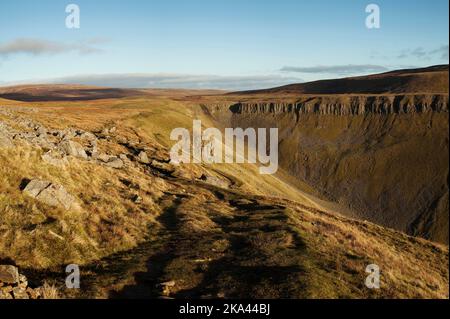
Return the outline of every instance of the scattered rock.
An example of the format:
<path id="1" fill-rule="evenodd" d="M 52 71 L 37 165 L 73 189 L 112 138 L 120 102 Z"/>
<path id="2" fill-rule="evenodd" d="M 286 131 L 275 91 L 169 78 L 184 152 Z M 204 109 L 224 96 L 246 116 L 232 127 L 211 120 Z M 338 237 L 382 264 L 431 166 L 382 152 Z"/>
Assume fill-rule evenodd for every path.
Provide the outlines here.
<path id="1" fill-rule="evenodd" d="M 99 154 L 97 157 L 97 159 L 103 162 L 108 163 L 112 157 L 112 156 L 102 153 L 103 154 Z"/>
<path id="2" fill-rule="evenodd" d="M 19 275 L 18 268 L 14 266 L 10 265 L 0 265 L 0 282 L 6 283 L 9 284 L 14 284 L 19 283 L 20 279 L 19 280 Z"/>
<path id="3" fill-rule="evenodd" d="M 67 140 L 67 141 L 75 137 L 76 135 L 75 131 L 73 129 L 69 128 L 66 129 L 62 131 L 60 131 L 58 136 L 63 140 Z"/>
<path id="4" fill-rule="evenodd" d="M 70 156 L 78 157 L 80 158 L 87 159 L 88 157 L 83 147 L 78 143 L 73 141 L 68 140 L 64 140 L 66 141 L 61 142 L 59 146 L 60 149 L 66 154 Z"/>
<path id="5" fill-rule="evenodd" d="M 96 136 L 93 133 L 89 132 L 82 132 L 84 133 L 80 134 L 80 138 L 84 140 L 91 141 L 89 142 L 95 141 L 97 140 Z"/>
<path id="6" fill-rule="evenodd" d="M 215 186 L 223 188 L 228 188 L 229 186 L 229 182 L 221 179 L 215 176 L 202 174 L 200 178 L 200 180 L 212 185 Z"/>
<path id="7" fill-rule="evenodd" d="M 112 168 L 118 169 L 123 168 L 124 164 L 124 162 L 120 159 L 116 157 L 112 158 L 114 159 L 110 159 L 110 161 L 106 163 L 106 165 Z"/>
<path id="8" fill-rule="evenodd" d="M 119 157 L 122 161 L 129 161 L 129 160 L 126 154 L 120 154 Z"/>
<path id="9" fill-rule="evenodd" d="M 63 186 L 56 184 L 54 184 L 48 181 L 35 179 L 30 181 L 26 186 L 23 191 L 26 194 L 32 197 L 41 202 L 53 207 L 61 207 L 67 210 L 70 208 L 74 201 L 74 197 L 67 193 L 67 192 Z"/>
<path id="10" fill-rule="evenodd" d="M 28 287 L 28 280 L 26 276 L 22 274 L 19 274 L 19 287 L 21 287 L 25 289 Z"/>
<path id="11" fill-rule="evenodd" d="M 145 164 L 149 164 L 150 162 L 150 161 L 147 154 L 145 153 L 147 152 L 141 151 L 138 156 L 138 161 L 141 163 Z"/>
<path id="12" fill-rule="evenodd" d="M 14 266 L 10 265 L 0 265 L 0 300 L 9 299 L 36 299 L 41 298 L 40 288 L 34 289 L 28 286 L 28 280 L 24 275 L 20 274 L 18 268 Z"/>

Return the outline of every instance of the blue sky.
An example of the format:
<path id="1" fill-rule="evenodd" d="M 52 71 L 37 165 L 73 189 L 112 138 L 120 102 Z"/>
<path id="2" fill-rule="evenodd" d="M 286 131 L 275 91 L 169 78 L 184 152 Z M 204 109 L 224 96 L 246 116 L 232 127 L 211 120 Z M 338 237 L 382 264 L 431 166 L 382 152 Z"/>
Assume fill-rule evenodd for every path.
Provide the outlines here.
<path id="1" fill-rule="evenodd" d="M 171 87 L 243 89 L 274 86 L 287 83 L 374 73 L 400 68 L 417 67 L 448 63 L 448 43 L 449 31 L 448 0 L 392 0 L 374 1 L 352 0 L 318 0 L 312 1 L 290 0 L 127 0 L 68 0 L 0 0 L 0 85 L 24 82 L 45 82 L 76 83 L 130 87 Z M 66 16 L 65 7 L 71 3 L 79 5 L 81 12 L 81 29 L 67 29 L 65 25 Z M 379 5 L 381 12 L 381 29 L 368 29 L 365 25 L 367 14 L 364 10 L 370 2 Z"/>

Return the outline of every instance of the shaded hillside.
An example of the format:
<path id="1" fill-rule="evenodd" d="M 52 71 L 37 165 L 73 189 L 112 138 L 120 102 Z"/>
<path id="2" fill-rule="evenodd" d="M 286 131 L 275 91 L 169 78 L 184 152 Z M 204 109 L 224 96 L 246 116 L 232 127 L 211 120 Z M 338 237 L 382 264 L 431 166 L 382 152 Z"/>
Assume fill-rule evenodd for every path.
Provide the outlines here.
<path id="1" fill-rule="evenodd" d="M 297 84 L 293 84 L 270 89 L 230 93 L 231 94 L 249 95 L 260 94 L 389 94 L 393 93 L 397 94 L 414 93 L 448 93 L 449 82 L 448 77 L 448 65 L 441 65 L 425 68 L 400 70 L 380 74 L 365 76 L 326 80 Z"/>

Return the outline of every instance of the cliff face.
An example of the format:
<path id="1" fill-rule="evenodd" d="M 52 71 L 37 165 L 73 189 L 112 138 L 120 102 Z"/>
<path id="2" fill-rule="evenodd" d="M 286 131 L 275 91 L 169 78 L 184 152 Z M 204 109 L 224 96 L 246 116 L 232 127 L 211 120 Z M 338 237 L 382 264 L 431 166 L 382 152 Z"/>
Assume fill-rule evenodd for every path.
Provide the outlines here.
<path id="1" fill-rule="evenodd" d="M 364 96 L 332 97 L 331 96 L 306 98 L 294 102 L 240 102 L 230 106 L 230 111 L 234 113 L 285 113 L 308 114 L 333 115 L 353 115 L 376 114 L 405 114 L 416 113 L 439 112 L 448 112 L 449 108 L 449 104 L 448 95 L 393 95 L 391 96 Z"/>
<path id="2" fill-rule="evenodd" d="M 219 103 L 203 106 L 204 111 L 226 127 L 279 127 L 279 152 L 280 166 L 299 181 L 306 182 L 313 187 L 325 198 L 336 202 L 347 208 L 353 216 L 368 220 L 415 235 L 441 242 L 448 243 L 448 169 L 449 157 L 448 114 L 449 106 L 448 95 L 400 95 L 366 96 L 307 96 L 288 101 L 278 100 L 272 101 L 262 98 L 260 102 L 254 98 L 239 102 Z"/>

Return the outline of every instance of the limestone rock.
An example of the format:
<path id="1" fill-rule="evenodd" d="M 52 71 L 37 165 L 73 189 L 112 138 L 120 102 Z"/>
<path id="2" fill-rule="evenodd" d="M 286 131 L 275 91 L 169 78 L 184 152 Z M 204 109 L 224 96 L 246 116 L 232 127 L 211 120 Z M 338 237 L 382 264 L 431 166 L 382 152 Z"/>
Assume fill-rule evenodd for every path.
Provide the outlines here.
<path id="1" fill-rule="evenodd" d="M 150 162 L 150 161 L 146 153 L 147 152 L 141 151 L 138 156 L 138 161 L 141 163 L 145 164 L 149 164 Z"/>
<path id="2" fill-rule="evenodd" d="M 120 159 L 116 157 L 110 160 L 110 161 L 106 163 L 107 166 L 118 169 L 122 168 L 124 166 L 124 162 Z"/>
<path id="3" fill-rule="evenodd" d="M 19 275 L 18 268 L 14 266 L 10 265 L 0 265 L 0 282 L 2 282 L 10 284 L 14 284 L 19 283 L 20 279 L 19 280 Z"/>
<path id="4" fill-rule="evenodd" d="M 68 140 L 64 140 L 66 141 L 61 142 L 59 146 L 60 149 L 66 154 L 70 156 L 72 156 L 80 158 L 87 159 L 88 157 L 83 147 L 78 143 L 73 141 Z"/>
<path id="5" fill-rule="evenodd" d="M 100 153 L 97 157 L 97 159 L 103 162 L 108 163 L 110 161 L 111 157 L 112 156 L 103 153 L 101 155 Z"/>
<path id="6" fill-rule="evenodd" d="M 32 197 L 41 202 L 53 207 L 61 207 L 65 209 L 69 209 L 75 200 L 74 197 L 67 193 L 64 187 L 60 185 L 51 183 L 51 182 L 43 180 L 37 180 L 37 179 L 29 182 L 22 192 Z"/>
<path id="7" fill-rule="evenodd" d="M 229 186 L 229 182 L 226 181 L 219 178 L 215 176 L 202 174 L 203 175 L 199 178 L 203 181 L 214 186 L 220 187 L 223 188 L 228 188 Z"/>
<path id="8" fill-rule="evenodd" d="M 93 133 L 89 132 L 83 132 L 80 136 L 81 139 L 91 141 L 96 141 L 97 139 L 95 135 Z"/>
<path id="9" fill-rule="evenodd" d="M 15 266 L 9 265 L 0 265 L 0 300 L 11 299 L 38 299 L 42 297 L 40 290 L 43 288 L 38 288 L 34 289 L 28 286 L 28 280 L 23 274 L 19 274 L 19 270 Z"/>

